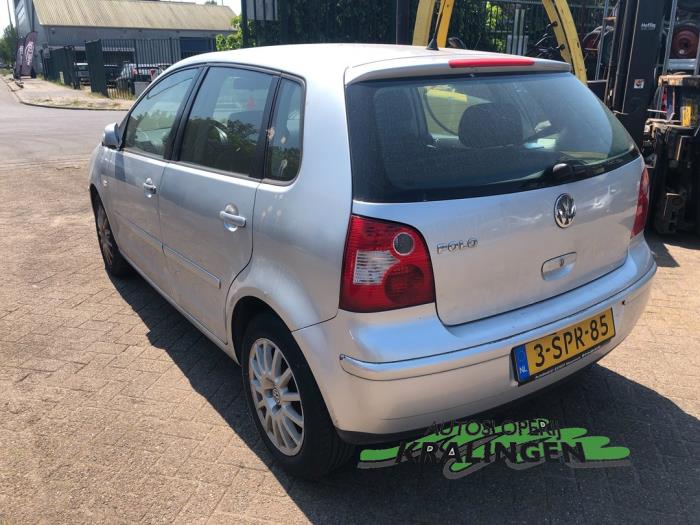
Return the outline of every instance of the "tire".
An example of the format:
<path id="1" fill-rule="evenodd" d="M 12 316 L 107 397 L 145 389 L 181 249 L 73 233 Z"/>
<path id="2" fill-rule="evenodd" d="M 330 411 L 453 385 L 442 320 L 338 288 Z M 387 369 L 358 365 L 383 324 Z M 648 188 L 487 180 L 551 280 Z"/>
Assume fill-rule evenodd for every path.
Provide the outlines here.
<path id="1" fill-rule="evenodd" d="M 671 58 L 684 59 L 693 59 L 696 57 L 700 38 L 700 30 L 696 24 L 692 22 L 678 23 L 675 27 L 673 36 L 671 40 Z"/>
<path id="2" fill-rule="evenodd" d="M 318 386 L 294 338 L 281 320 L 272 314 L 267 313 L 255 316 L 246 330 L 243 340 L 241 364 L 244 392 L 251 416 L 265 444 L 281 467 L 292 475 L 309 479 L 319 478 L 342 466 L 351 458 L 355 448 L 340 439 L 332 423 Z"/>
<path id="3" fill-rule="evenodd" d="M 105 210 L 101 201 L 97 198 L 95 203 L 94 210 L 95 222 L 99 246 L 106 270 L 111 276 L 118 277 L 123 277 L 128 275 L 132 272 L 132 268 L 122 255 L 119 249 L 114 236 Z"/>

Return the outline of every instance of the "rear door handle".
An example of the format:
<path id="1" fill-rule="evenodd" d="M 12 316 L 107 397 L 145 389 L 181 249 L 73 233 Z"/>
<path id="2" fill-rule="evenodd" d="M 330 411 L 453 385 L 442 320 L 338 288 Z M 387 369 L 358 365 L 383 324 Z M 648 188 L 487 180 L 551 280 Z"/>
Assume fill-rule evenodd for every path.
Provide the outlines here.
<path id="1" fill-rule="evenodd" d="M 246 225 L 246 218 L 238 214 L 237 208 L 230 204 L 225 207 L 225 209 L 219 212 L 220 219 L 224 222 L 224 226 L 230 231 L 234 231 L 238 228 L 244 228 Z"/>
<path id="2" fill-rule="evenodd" d="M 147 178 L 145 182 L 143 184 L 144 191 L 146 195 L 149 199 L 152 195 L 156 194 L 157 190 L 156 186 L 153 183 L 151 178 Z"/>

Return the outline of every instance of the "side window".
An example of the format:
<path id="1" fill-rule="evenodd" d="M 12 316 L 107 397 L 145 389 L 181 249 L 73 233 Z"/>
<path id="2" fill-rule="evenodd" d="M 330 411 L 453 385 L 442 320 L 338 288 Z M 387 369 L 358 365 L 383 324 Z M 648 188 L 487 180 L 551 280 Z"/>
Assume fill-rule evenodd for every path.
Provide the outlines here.
<path id="1" fill-rule="evenodd" d="M 210 69 L 197 95 L 186 125 L 179 160 L 202 166 L 250 176 L 252 173 L 265 107 L 273 77 L 267 74 L 248 70 L 221 67 Z"/>
<path id="2" fill-rule="evenodd" d="M 289 181 L 296 177 L 299 170 L 301 155 L 301 137 L 303 128 L 301 119 L 302 113 L 302 88 L 299 83 L 286 79 L 282 79 L 277 99 L 272 125 L 268 132 L 269 148 L 266 178 L 281 181 Z"/>
<path id="3" fill-rule="evenodd" d="M 179 108 L 184 102 L 189 88 L 198 71 L 194 69 L 188 69 L 173 74 L 164 79 L 151 89 L 132 111 L 128 119 L 124 144 L 127 148 L 163 157 L 167 142 L 171 137 L 171 133 Z"/>

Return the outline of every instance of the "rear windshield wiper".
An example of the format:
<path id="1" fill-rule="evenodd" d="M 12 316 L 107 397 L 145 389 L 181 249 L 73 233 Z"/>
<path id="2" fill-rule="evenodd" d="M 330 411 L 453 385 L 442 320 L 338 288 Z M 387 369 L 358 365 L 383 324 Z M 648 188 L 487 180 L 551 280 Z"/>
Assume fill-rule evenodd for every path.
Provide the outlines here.
<path id="1" fill-rule="evenodd" d="M 555 182 L 563 182 L 587 173 L 589 168 L 585 163 L 579 160 L 562 160 L 546 169 L 541 176 L 542 179 Z"/>
<path id="2" fill-rule="evenodd" d="M 566 182 L 588 173 L 589 167 L 582 161 L 575 159 L 561 159 L 556 163 L 551 165 L 543 170 L 539 177 L 523 180 L 521 188 L 524 190 L 530 189 L 534 189 Z"/>

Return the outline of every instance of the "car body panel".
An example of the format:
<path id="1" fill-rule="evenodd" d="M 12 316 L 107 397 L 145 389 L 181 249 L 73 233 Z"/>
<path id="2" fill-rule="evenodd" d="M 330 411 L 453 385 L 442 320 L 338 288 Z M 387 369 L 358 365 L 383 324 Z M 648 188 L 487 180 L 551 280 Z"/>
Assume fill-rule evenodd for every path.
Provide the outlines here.
<path id="1" fill-rule="evenodd" d="M 163 271 L 165 261 L 162 248 L 160 224 L 158 212 L 159 193 L 151 193 L 143 187 L 149 181 L 156 189 L 160 188 L 163 171 L 166 165 L 164 160 L 127 151 L 120 151 L 115 153 L 114 177 L 108 182 L 110 196 L 108 214 L 112 221 L 118 223 L 115 233 L 120 248 L 129 255 L 135 265 L 142 269 L 162 290 L 169 291 L 166 275 Z"/>
<path id="2" fill-rule="evenodd" d="M 229 296 L 227 315 L 231 315 L 237 302 L 248 295 L 256 296 L 271 306 L 292 331 L 332 318 L 337 313 L 340 288 L 340 275 L 346 235 L 352 203 L 352 192 L 348 140 L 342 79 L 340 75 L 313 83 L 306 82 L 305 99 L 303 149 L 299 175 L 289 184 L 280 184 L 263 180 L 257 191 L 253 221 L 254 237 L 253 257 L 249 266 L 234 283 Z"/>
<path id="3" fill-rule="evenodd" d="M 159 204 L 163 246 L 170 277 L 175 284 L 171 288 L 171 297 L 223 341 L 227 341 L 227 322 L 225 318 L 225 308 L 227 292 L 236 276 L 248 263 L 252 254 L 253 232 L 251 227 L 228 227 L 219 214 L 229 206 L 234 206 L 237 214 L 252 220 L 255 197 L 258 181 L 209 171 L 185 164 L 169 163 L 165 170 Z"/>

